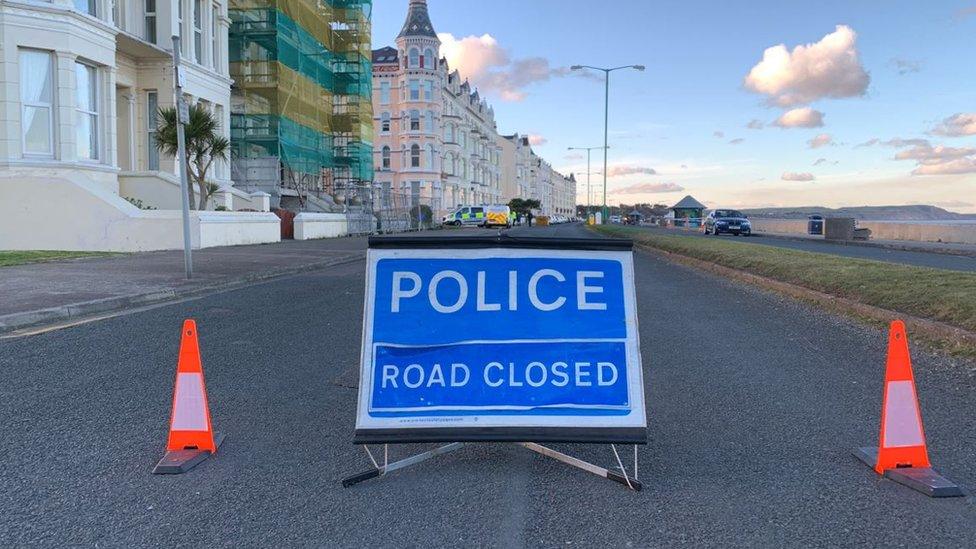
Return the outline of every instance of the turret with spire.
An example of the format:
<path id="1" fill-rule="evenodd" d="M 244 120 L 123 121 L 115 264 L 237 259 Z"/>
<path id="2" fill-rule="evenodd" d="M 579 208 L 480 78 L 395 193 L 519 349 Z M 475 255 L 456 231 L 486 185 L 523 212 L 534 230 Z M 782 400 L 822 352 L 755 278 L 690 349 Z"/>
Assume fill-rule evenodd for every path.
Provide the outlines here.
<path id="1" fill-rule="evenodd" d="M 397 39 L 409 36 L 423 36 L 436 38 L 436 34 L 431 23 L 426 0 L 410 0 L 407 18 Z"/>
<path id="2" fill-rule="evenodd" d="M 396 40 L 402 67 L 410 69 L 436 69 L 438 62 L 440 42 L 431 22 L 426 0 L 409 0 L 409 4 L 407 16 L 401 31 Z M 414 57 L 410 58 L 413 51 Z"/>

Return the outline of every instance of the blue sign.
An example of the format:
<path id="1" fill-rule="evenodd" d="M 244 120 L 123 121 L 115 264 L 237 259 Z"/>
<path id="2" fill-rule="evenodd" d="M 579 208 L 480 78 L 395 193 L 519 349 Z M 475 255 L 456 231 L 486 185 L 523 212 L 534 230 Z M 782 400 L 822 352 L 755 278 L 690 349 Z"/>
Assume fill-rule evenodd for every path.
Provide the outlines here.
<path id="1" fill-rule="evenodd" d="M 643 442 L 646 437 L 643 383 L 638 341 L 631 251 L 604 250 L 555 250 L 507 247 L 480 249 L 369 249 L 362 362 L 356 441 L 465 440 L 557 440 Z"/>

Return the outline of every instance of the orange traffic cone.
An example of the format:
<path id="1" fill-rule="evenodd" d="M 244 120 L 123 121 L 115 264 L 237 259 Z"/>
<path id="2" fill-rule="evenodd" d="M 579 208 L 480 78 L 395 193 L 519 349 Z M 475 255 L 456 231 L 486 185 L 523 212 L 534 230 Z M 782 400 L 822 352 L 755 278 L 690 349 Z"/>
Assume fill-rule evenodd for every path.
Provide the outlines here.
<path id="1" fill-rule="evenodd" d="M 905 325 L 901 320 L 892 322 L 890 328 L 880 432 L 880 447 L 856 448 L 854 454 L 881 475 L 934 497 L 963 496 L 962 490 L 958 486 L 936 473 L 930 465 L 913 375 Z"/>
<path id="2" fill-rule="evenodd" d="M 185 472 L 200 463 L 216 451 L 223 437 L 214 434 L 211 423 L 195 322 L 192 318 L 184 321 L 179 354 L 173 401 L 172 412 L 166 454 L 153 470 L 153 474 L 176 474 Z"/>

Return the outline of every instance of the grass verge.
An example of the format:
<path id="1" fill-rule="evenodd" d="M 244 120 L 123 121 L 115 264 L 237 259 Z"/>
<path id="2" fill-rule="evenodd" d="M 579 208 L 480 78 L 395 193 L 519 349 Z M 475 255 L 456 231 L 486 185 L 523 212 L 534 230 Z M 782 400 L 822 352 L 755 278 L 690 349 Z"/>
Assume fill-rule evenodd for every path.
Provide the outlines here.
<path id="1" fill-rule="evenodd" d="M 635 228 L 609 226 L 595 229 L 607 235 L 631 238 L 637 244 L 811 290 L 847 301 L 946 325 L 976 335 L 976 274 L 911 266 L 836 256 L 727 240 L 694 238 L 686 236 L 657 234 Z M 967 344 L 957 351 L 971 356 L 976 350 Z M 854 316 L 863 316 L 857 311 L 853 311 Z"/>
<path id="2" fill-rule="evenodd" d="M 0 267 L 4 267 L 34 263 L 89 257 L 93 257 L 117 255 L 109 252 L 83 252 L 61 251 L 0 251 Z"/>

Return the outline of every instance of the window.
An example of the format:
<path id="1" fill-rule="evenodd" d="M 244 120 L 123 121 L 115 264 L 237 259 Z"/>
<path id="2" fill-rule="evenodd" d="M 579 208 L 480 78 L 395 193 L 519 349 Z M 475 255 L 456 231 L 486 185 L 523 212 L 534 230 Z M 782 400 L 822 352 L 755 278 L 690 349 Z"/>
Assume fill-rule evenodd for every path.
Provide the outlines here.
<path id="1" fill-rule="evenodd" d="M 427 133 L 434 134 L 434 112 L 431 110 L 427 110 L 425 113 L 425 130 Z"/>
<path id="2" fill-rule="evenodd" d="M 411 147 L 411 156 L 410 163 L 411 167 L 418 168 L 420 167 L 421 158 L 419 145 L 413 144 Z"/>
<path id="3" fill-rule="evenodd" d="M 382 156 L 381 154 L 382 162 L 382 169 L 391 169 L 391 150 L 389 146 L 384 146 L 382 149 Z"/>
<path id="4" fill-rule="evenodd" d="M 424 80 L 424 97 L 426 101 L 431 101 L 433 97 L 433 84 L 431 80 Z"/>
<path id="5" fill-rule="evenodd" d="M 210 29 L 211 37 L 211 66 L 215 69 L 219 69 L 219 36 L 218 32 L 219 8 L 218 4 L 213 4 L 211 11 Z"/>
<path id="6" fill-rule="evenodd" d="M 420 118 L 419 111 L 415 110 L 411 110 L 409 115 L 410 117 L 410 126 L 409 124 L 410 131 L 420 131 Z"/>
<path id="7" fill-rule="evenodd" d="M 74 0 L 75 9 L 79 11 L 93 16 L 97 16 L 96 9 L 97 0 Z"/>
<path id="8" fill-rule="evenodd" d="M 153 171 L 159 170 L 159 152 L 156 146 L 156 131 L 158 127 L 158 93 L 150 90 L 147 94 L 147 132 L 148 136 L 147 149 L 147 166 L 148 170 Z"/>
<path id="9" fill-rule="evenodd" d="M 98 160 L 98 114 L 97 71 L 94 67 L 81 63 L 75 62 L 76 84 L 76 136 L 77 158 L 83 160 Z"/>
<path id="10" fill-rule="evenodd" d="M 430 48 L 424 49 L 424 54 L 422 58 L 423 66 L 425 68 L 434 68 L 434 64 L 435 60 L 434 57 L 433 52 Z"/>
<path id="11" fill-rule="evenodd" d="M 426 160 L 428 169 L 433 171 L 435 168 L 434 158 L 435 158 L 434 146 L 431 144 L 426 144 Z"/>
<path id="12" fill-rule="evenodd" d="M 390 112 L 383 112 L 381 115 L 381 132 L 386 133 L 390 132 L 390 127 L 391 123 L 390 118 Z"/>
<path id="13" fill-rule="evenodd" d="M 390 100 L 390 82 L 385 81 L 380 83 L 380 102 L 383 106 L 389 104 Z"/>
<path id="14" fill-rule="evenodd" d="M 36 154 L 53 155 L 53 82 L 51 53 L 33 50 L 21 50 L 19 54 L 22 118 L 23 149 L 25 154 Z"/>
<path id="15" fill-rule="evenodd" d="M 183 22 L 184 9 L 183 0 L 178 0 L 177 5 L 178 34 L 180 38 L 179 44 L 181 54 L 183 51 L 183 43 L 184 31 Z"/>
<path id="16" fill-rule="evenodd" d="M 202 64 L 203 60 L 203 44 L 202 37 L 203 33 L 202 29 L 203 25 L 202 19 L 203 15 L 203 0 L 194 0 L 193 9 L 194 49 L 194 58 L 198 64 Z"/>
<path id="17" fill-rule="evenodd" d="M 145 32 L 144 37 L 146 41 L 155 44 L 157 40 L 156 17 L 156 0 L 145 0 Z"/>
<path id="18" fill-rule="evenodd" d="M 419 80 L 415 79 L 411 79 L 409 82 L 409 99 L 412 101 L 416 101 L 420 100 L 420 87 Z"/>
<path id="19" fill-rule="evenodd" d="M 419 54 L 419 49 L 415 48 L 410 48 L 408 55 L 408 68 L 418 68 L 420 63 Z"/>

